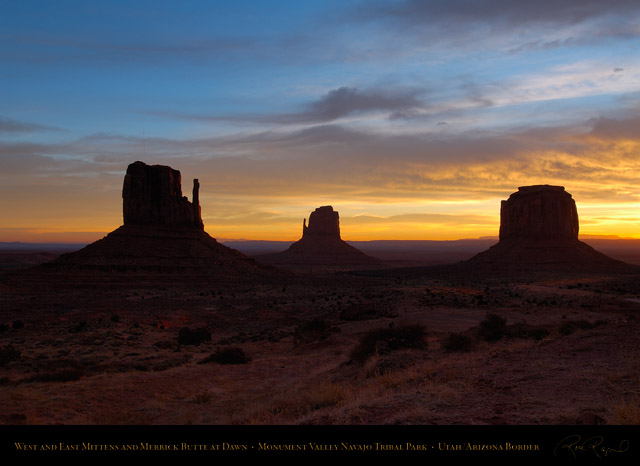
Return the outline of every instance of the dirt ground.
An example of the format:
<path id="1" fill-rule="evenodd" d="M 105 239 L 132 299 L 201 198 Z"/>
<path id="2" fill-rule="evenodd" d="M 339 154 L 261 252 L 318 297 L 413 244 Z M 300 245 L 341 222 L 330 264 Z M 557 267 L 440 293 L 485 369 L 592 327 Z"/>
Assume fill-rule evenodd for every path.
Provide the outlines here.
<path id="1" fill-rule="evenodd" d="M 127 279 L 118 284 L 3 280 L 0 287 L 0 423 L 11 425 L 91 424 L 128 425 L 529 425 L 640 424 L 640 282 L 637 274 L 552 273 L 494 276 L 455 273 L 441 268 L 426 268 L 407 273 L 388 271 L 378 274 L 339 272 L 293 274 L 271 283 L 183 285 L 172 281 L 153 283 Z M 204 338 L 186 342 L 180 335 L 184 328 Z M 354 352 L 378 334 L 364 358 Z M 405 337 L 402 330 L 420 328 L 420 338 Z"/>

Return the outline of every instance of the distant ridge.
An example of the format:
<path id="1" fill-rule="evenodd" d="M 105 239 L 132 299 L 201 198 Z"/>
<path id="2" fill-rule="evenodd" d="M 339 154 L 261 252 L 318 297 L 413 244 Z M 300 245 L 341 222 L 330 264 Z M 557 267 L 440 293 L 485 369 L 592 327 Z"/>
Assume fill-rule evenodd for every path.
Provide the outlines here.
<path id="1" fill-rule="evenodd" d="M 0 251 L 42 251 L 53 252 L 62 251 L 67 252 L 76 251 L 86 246 L 88 243 L 35 243 L 21 242 L 15 241 L 17 242 L 0 242 Z"/>

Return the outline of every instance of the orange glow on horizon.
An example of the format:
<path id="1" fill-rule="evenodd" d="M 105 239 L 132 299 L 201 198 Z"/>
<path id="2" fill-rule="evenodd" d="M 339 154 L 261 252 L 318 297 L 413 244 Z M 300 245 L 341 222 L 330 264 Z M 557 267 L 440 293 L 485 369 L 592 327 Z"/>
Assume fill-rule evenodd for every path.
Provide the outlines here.
<path id="1" fill-rule="evenodd" d="M 387 240 L 409 241 L 414 240 L 449 241 L 487 237 L 498 237 L 498 227 L 491 229 L 475 229 L 440 231 L 426 226 L 416 225 L 412 228 L 399 228 L 381 227 L 368 231 L 357 229 L 351 229 L 341 228 L 341 236 L 344 241 L 364 241 Z M 110 231 L 99 231 L 68 232 L 57 230 L 49 231 L 43 228 L 37 231 L 15 229 L 12 233 L 0 232 L 0 242 L 47 243 L 90 243 L 98 240 L 107 235 Z M 213 227 L 205 227 L 205 231 L 211 236 L 220 241 L 233 240 L 262 241 L 276 241 L 291 242 L 299 240 L 303 234 L 291 234 L 280 231 L 266 232 L 253 227 L 242 230 L 227 228 L 217 229 Z M 618 223 L 611 222 L 607 225 L 600 225 L 589 228 L 581 228 L 579 237 L 593 237 L 635 239 L 640 239 L 637 229 L 630 228 L 626 229 L 620 227 Z"/>
<path id="2" fill-rule="evenodd" d="M 499 236 L 499 199 L 483 201 L 466 202 L 444 201 L 428 203 L 424 201 L 381 204 L 359 204 L 353 201 L 333 205 L 340 215 L 341 238 L 348 241 L 396 240 L 438 240 L 445 241 Z M 217 240 L 286 241 L 297 241 L 302 237 L 302 220 L 308 217 L 313 208 L 303 206 L 302 200 L 279 209 L 258 207 L 255 212 L 245 213 L 239 210 L 228 213 L 217 206 L 208 209 L 206 204 L 202 203 L 205 231 Z M 39 219 L 37 226 L 27 227 L 20 225 L 27 217 L 9 218 L 13 223 L 0 227 L 0 242 L 52 243 L 89 243 L 100 239 L 123 224 L 116 205 L 104 216 L 96 212 L 92 216 L 74 217 L 67 224 L 61 224 L 64 219 L 56 219 L 52 216 Z M 577 202 L 581 236 L 640 238 L 640 215 L 633 214 L 640 211 L 640 203 L 629 202 L 618 204 L 614 202 L 599 203 Z M 206 215 L 207 210 L 213 210 L 227 216 L 214 217 Z"/>

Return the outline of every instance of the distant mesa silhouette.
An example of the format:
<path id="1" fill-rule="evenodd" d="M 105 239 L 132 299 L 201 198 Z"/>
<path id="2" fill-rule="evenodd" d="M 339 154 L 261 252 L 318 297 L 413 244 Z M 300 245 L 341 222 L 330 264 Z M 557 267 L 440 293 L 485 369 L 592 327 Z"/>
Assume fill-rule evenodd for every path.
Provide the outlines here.
<path id="1" fill-rule="evenodd" d="M 124 224 L 103 238 L 78 251 L 62 255 L 55 260 L 42 265 L 39 270 L 77 276 L 113 274 L 157 277 L 166 276 L 196 280 L 200 278 L 224 280 L 260 275 L 273 267 L 265 267 L 239 252 L 221 244 L 204 231 L 199 202 L 199 181 L 194 179 L 192 202 L 182 195 L 180 172 L 168 166 L 150 165 L 138 161 L 128 165 L 123 185 L 123 218 Z"/>
<path id="2" fill-rule="evenodd" d="M 587 266 L 604 267 L 626 266 L 627 264 L 613 259 L 599 252 L 578 239 L 579 225 L 577 209 L 574 199 L 562 186 L 536 185 L 521 187 L 506 200 L 501 201 L 499 242 L 487 250 L 478 254 L 468 261 L 474 263 L 496 264 L 506 266 L 546 266 L 562 268 L 579 268 Z"/>
<path id="3" fill-rule="evenodd" d="M 302 238 L 293 244 L 285 252 L 256 256 L 256 259 L 262 262 L 275 265 L 346 266 L 372 266 L 381 265 L 381 261 L 364 253 L 341 239 L 340 233 L 339 214 L 332 206 L 317 207 L 310 215 L 308 225 L 306 219 L 303 220 Z"/>

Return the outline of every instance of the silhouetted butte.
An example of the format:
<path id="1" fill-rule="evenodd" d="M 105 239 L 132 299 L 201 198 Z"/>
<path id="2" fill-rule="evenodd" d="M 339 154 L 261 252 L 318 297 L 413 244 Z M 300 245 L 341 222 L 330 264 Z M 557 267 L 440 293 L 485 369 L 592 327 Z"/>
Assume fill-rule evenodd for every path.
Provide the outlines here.
<path id="1" fill-rule="evenodd" d="M 170 277 L 170 281 L 182 283 L 204 279 L 221 281 L 263 275 L 265 268 L 252 259 L 219 243 L 204 231 L 199 202 L 199 181 L 194 179 L 192 203 L 181 193 L 181 173 L 168 166 L 150 165 L 137 161 L 128 166 L 124 179 L 122 195 L 123 201 L 123 225 L 99 240 L 76 252 L 62 255 L 57 259 L 44 265 L 38 270 L 77 277 L 85 277 L 110 275 L 146 277 Z"/>
<path id="2" fill-rule="evenodd" d="M 317 207 L 310 215 L 308 225 L 305 218 L 303 222 L 303 231 L 302 238 L 293 244 L 286 250 L 280 253 L 255 256 L 259 261 L 276 265 L 347 266 L 379 266 L 382 262 L 366 254 L 341 239 L 340 232 L 339 216 L 338 212 L 333 210 L 332 206 Z"/>
<path id="3" fill-rule="evenodd" d="M 578 215 L 575 202 L 571 195 L 561 186 L 536 185 L 521 187 L 506 200 L 501 201 L 499 242 L 488 250 L 478 254 L 467 262 L 492 264 L 506 267 L 519 266 L 526 268 L 541 266 L 556 268 L 568 268 L 615 267 L 628 265 L 602 254 L 578 239 L 579 227 Z"/>

